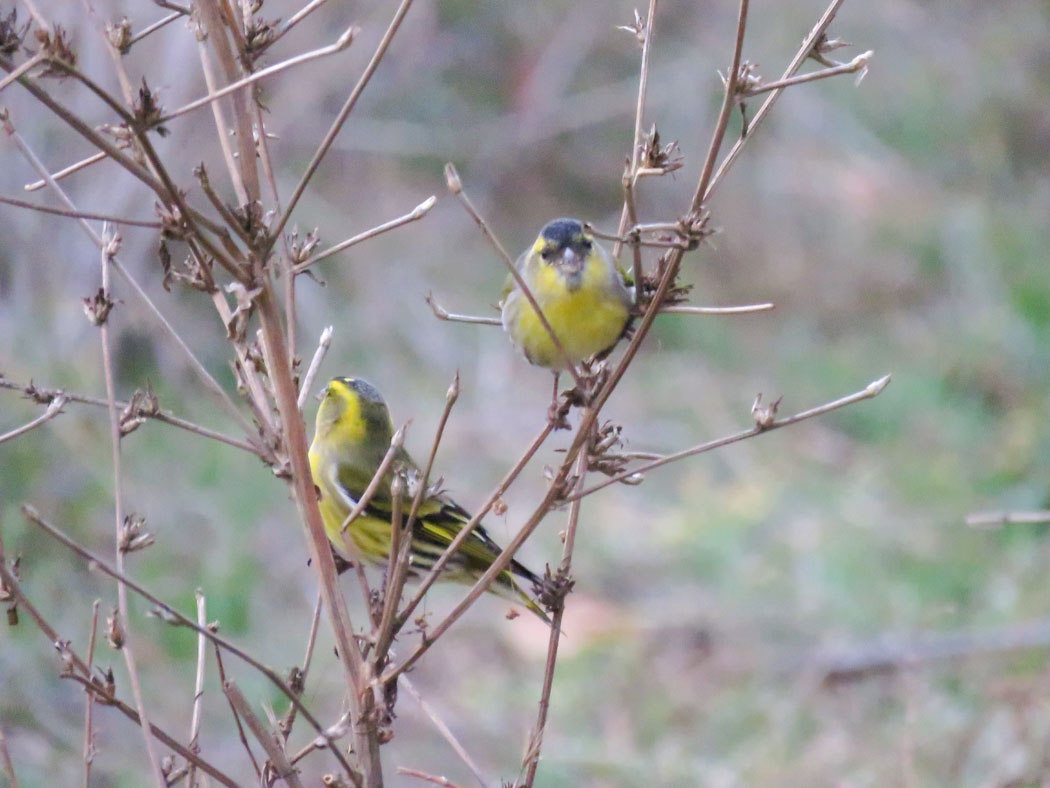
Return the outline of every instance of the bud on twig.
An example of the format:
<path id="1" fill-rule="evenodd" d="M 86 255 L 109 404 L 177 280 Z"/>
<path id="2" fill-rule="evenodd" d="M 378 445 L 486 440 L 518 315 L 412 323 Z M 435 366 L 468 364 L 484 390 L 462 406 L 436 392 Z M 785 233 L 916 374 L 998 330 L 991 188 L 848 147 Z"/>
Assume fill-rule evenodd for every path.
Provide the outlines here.
<path id="1" fill-rule="evenodd" d="M 105 635 L 107 640 L 114 649 L 119 650 L 122 648 L 125 642 L 125 634 L 119 619 L 118 611 L 115 607 L 106 620 L 106 628 Z"/>
<path id="2" fill-rule="evenodd" d="M 782 396 L 768 405 L 761 405 L 762 394 L 758 393 L 751 409 L 751 413 L 754 419 L 756 427 L 762 430 L 768 429 L 774 424 L 779 406 L 782 400 Z"/>

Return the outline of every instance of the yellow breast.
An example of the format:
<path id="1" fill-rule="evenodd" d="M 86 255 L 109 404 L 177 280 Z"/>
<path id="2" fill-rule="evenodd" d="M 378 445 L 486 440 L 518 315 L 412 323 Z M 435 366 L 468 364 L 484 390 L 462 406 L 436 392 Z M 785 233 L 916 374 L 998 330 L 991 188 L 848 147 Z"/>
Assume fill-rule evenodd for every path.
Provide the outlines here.
<path id="1" fill-rule="evenodd" d="M 552 266 L 540 265 L 529 279 L 530 290 L 573 364 L 611 347 L 622 334 L 629 313 L 624 289 L 620 283 L 611 278 L 618 276 L 607 261 L 595 256 L 585 265 L 579 287 L 570 291 L 562 274 Z M 504 313 L 504 324 L 515 343 L 519 345 L 530 362 L 556 370 L 566 368 L 565 362 L 535 311 L 521 292 L 516 290 L 507 297 Z"/>

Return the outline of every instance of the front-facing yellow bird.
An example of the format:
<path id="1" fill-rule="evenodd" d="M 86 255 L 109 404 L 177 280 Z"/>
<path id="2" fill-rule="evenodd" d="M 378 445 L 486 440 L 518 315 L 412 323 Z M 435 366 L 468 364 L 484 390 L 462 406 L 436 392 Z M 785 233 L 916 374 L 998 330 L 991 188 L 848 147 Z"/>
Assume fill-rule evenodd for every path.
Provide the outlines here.
<path id="1" fill-rule="evenodd" d="M 398 449 L 393 462 L 361 515 L 344 531 L 343 524 L 370 483 L 388 451 L 393 434 L 393 423 L 386 403 L 374 387 L 361 379 L 335 377 L 326 385 L 316 419 L 316 431 L 309 455 L 314 482 L 320 493 L 319 505 L 326 532 L 337 552 L 350 561 L 358 555 L 374 563 L 387 565 L 391 542 L 392 497 L 391 486 L 395 473 L 404 473 L 410 489 L 402 506 L 403 518 L 408 516 L 414 486 L 423 483 L 421 471 L 404 449 Z M 428 491 L 419 507 L 411 539 L 410 576 L 427 573 L 472 516 L 442 492 Z M 479 524 L 446 564 L 440 577 L 472 584 L 490 567 L 502 551 Z M 525 606 L 547 621 L 541 607 L 515 582 L 515 575 L 537 589 L 543 581 L 514 559 L 488 589 Z"/>
<path id="2" fill-rule="evenodd" d="M 502 323 L 514 344 L 519 347 L 530 362 L 557 372 L 567 368 L 566 357 L 574 364 L 611 348 L 625 332 L 630 317 L 631 297 L 620 273 L 607 253 L 576 219 L 564 218 L 552 221 L 545 225 L 531 248 L 521 255 L 516 264 L 517 269 L 565 351 L 560 352 L 532 306 L 513 278 L 509 276 L 502 299 Z"/>

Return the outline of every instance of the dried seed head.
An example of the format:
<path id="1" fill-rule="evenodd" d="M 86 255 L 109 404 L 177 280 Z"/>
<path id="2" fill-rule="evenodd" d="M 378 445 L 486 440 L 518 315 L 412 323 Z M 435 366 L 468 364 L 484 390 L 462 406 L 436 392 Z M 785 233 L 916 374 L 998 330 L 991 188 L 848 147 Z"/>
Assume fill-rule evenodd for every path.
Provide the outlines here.
<path id="1" fill-rule="evenodd" d="M 246 24 L 244 51 L 244 57 L 251 63 L 264 53 L 276 38 L 278 20 L 269 21 L 259 18 L 253 18 Z"/>
<path id="2" fill-rule="evenodd" d="M 17 54 L 30 27 L 29 21 L 19 27 L 17 20 L 17 11 L 13 9 L 6 17 L 0 17 L 0 55 L 11 56 Z"/>
<path id="3" fill-rule="evenodd" d="M 100 668 L 97 668 L 101 676 L 101 688 L 105 695 L 111 698 L 116 695 L 115 678 L 112 668 L 107 667 L 104 671 Z M 97 678 L 93 683 L 97 683 Z"/>
<path id="4" fill-rule="evenodd" d="M 841 39 L 835 38 L 828 38 L 826 33 L 822 33 L 815 42 L 808 56 L 827 67 L 833 67 L 839 64 L 835 61 L 827 57 L 829 53 L 841 48 L 852 46 L 852 44 Z"/>
<path id="5" fill-rule="evenodd" d="M 119 252 L 121 248 L 123 240 L 121 235 L 115 230 L 111 224 L 107 222 L 103 226 L 101 251 L 104 258 L 108 261 L 112 260 Z"/>
<path id="6" fill-rule="evenodd" d="M 269 213 L 264 213 L 261 203 L 257 201 L 253 201 L 232 210 L 232 214 L 248 237 L 257 240 L 265 238 L 267 229 Z"/>
<path id="7" fill-rule="evenodd" d="M 154 536 L 144 530 L 145 518 L 135 513 L 130 513 L 125 518 L 120 528 L 118 543 L 118 549 L 125 554 L 147 548 L 155 542 Z"/>
<path id="8" fill-rule="evenodd" d="M 59 657 L 63 664 L 62 675 L 68 675 L 73 673 L 74 661 L 70 645 L 70 641 L 66 640 L 60 640 L 55 642 L 54 646 L 59 655 Z"/>
<path id="9" fill-rule="evenodd" d="M 782 396 L 768 405 L 761 405 L 762 395 L 760 392 L 756 397 L 751 410 L 756 426 L 761 430 L 767 429 L 774 424 L 779 406 L 782 400 Z"/>
<path id="10" fill-rule="evenodd" d="M 298 228 L 296 227 L 288 234 L 287 238 L 293 264 L 301 264 L 307 260 L 319 243 L 320 239 L 318 228 L 311 230 L 300 242 Z"/>
<path id="11" fill-rule="evenodd" d="M 120 432 L 122 436 L 131 433 L 149 418 L 153 418 L 161 412 L 158 400 L 152 389 L 152 383 L 148 381 L 146 393 L 139 390 L 135 391 L 127 405 L 122 412 L 120 418 Z"/>
<path id="12" fill-rule="evenodd" d="M 107 640 L 114 649 L 119 650 L 122 648 L 125 642 L 125 635 L 119 617 L 117 609 L 115 607 L 106 620 L 106 627 L 105 636 Z"/>
<path id="13" fill-rule="evenodd" d="M 138 125 L 141 130 L 154 130 L 161 136 L 165 136 L 169 133 L 166 127 L 159 125 L 159 121 L 163 114 L 162 106 L 156 101 L 156 95 L 148 86 L 145 77 L 143 77 L 137 100 L 132 103 L 133 115 Z"/>
<path id="14" fill-rule="evenodd" d="M 757 65 L 749 61 L 745 60 L 740 65 L 737 78 L 736 91 L 739 94 L 746 95 L 762 86 L 764 81 L 757 69 Z"/>
<path id="15" fill-rule="evenodd" d="M 634 18 L 633 22 L 627 25 L 617 26 L 617 29 L 628 33 L 634 36 L 639 45 L 644 45 L 647 37 L 646 21 L 642 18 L 638 9 L 634 9 Z"/>
<path id="16" fill-rule="evenodd" d="M 131 34 L 132 25 L 130 20 L 126 16 L 121 18 L 119 22 L 106 22 L 105 27 L 106 36 L 110 44 L 122 55 L 126 54 L 130 48 L 132 35 Z"/>
<path id="17" fill-rule="evenodd" d="M 70 42 L 68 34 L 61 26 L 56 25 L 52 33 L 43 28 L 35 31 L 36 40 L 40 46 L 40 50 L 47 58 L 45 68 L 41 75 L 61 78 L 69 76 L 69 70 L 75 69 L 77 62 L 77 57 Z"/>
<path id="18" fill-rule="evenodd" d="M 111 310 L 115 305 L 102 288 L 99 288 L 96 294 L 82 299 L 84 312 L 93 325 L 100 326 L 105 323 Z"/>
<path id="19" fill-rule="evenodd" d="M 289 688 L 294 694 L 298 695 L 303 691 L 305 678 L 302 670 L 297 666 L 293 666 L 290 670 L 288 675 L 287 682 Z"/>
<path id="20" fill-rule="evenodd" d="M 174 205 L 168 206 L 156 201 L 155 211 L 162 224 L 161 233 L 163 239 L 172 240 L 183 240 L 190 235 L 190 230 L 178 207 Z"/>
<path id="21" fill-rule="evenodd" d="M 680 169 L 683 165 L 684 160 L 680 153 L 677 140 L 662 145 L 660 135 L 655 123 L 642 138 L 639 148 L 639 166 L 646 169 L 657 170 L 664 174 Z"/>

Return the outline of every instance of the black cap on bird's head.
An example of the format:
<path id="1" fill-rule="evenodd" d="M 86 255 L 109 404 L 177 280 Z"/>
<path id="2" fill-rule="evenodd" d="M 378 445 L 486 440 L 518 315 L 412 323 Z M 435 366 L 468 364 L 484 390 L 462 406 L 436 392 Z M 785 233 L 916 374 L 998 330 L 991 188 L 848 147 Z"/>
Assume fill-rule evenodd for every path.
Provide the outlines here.
<path id="1" fill-rule="evenodd" d="M 549 222 L 541 229 L 540 236 L 547 242 L 561 248 L 567 247 L 585 238 L 585 233 L 582 223 L 574 218 L 559 218 Z"/>
<path id="2" fill-rule="evenodd" d="M 548 264 L 555 266 L 567 276 L 570 287 L 578 286 L 584 264 L 593 247 L 593 239 L 579 220 L 572 218 L 560 218 L 547 223 L 542 229 L 533 250 Z"/>

